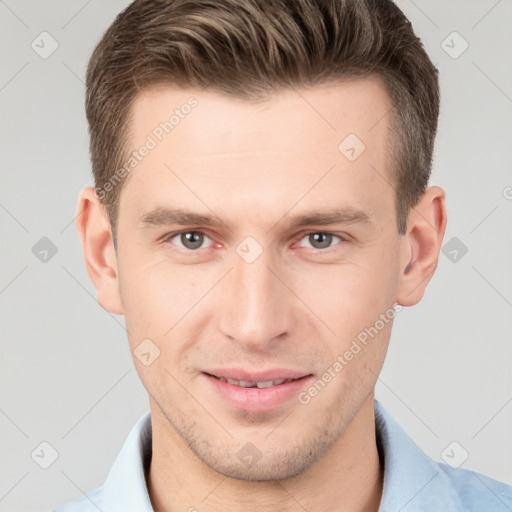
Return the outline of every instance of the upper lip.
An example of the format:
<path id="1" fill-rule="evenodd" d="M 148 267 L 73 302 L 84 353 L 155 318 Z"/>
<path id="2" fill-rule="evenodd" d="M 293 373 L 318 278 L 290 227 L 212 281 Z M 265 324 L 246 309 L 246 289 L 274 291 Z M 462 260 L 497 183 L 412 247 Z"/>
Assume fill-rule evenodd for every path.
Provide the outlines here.
<path id="1" fill-rule="evenodd" d="M 305 372 L 291 369 L 278 368 L 261 371 L 252 371 L 243 369 L 231 368 L 225 368 L 219 369 L 216 368 L 205 371 L 206 373 L 219 378 L 221 377 L 235 380 L 253 382 L 264 382 L 282 379 L 296 379 L 311 375 Z"/>

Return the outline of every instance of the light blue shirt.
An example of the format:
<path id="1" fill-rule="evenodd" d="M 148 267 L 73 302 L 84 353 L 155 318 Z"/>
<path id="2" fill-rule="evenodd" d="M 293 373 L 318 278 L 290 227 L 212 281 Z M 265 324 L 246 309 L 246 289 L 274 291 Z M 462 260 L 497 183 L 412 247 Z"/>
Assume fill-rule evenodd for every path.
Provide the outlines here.
<path id="1" fill-rule="evenodd" d="M 377 445 L 384 464 L 384 486 L 379 512 L 512 512 L 512 487 L 475 472 L 435 462 L 425 455 L 377 400 L 375 406 Z M 149 466 L 152 451 L 150 414 L 146 413 L 138 421 L 129 434 L 102 487 L 65 505 L 53 512 L 148 512 L 153 512 L 146 485 L 144 468 Z"/>

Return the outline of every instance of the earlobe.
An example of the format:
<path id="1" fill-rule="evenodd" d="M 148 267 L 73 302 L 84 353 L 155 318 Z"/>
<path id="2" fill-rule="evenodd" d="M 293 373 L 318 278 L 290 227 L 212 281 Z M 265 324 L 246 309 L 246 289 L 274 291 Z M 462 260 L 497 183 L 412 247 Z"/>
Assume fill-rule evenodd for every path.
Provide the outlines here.
<path id="1" fill-rule="evenodd" d="M 401 266 L 403 270 L 399 277 L 397 302 L 404 306 L 411 306 L 417 304 L 423 296 L 427 285 L 433 275 L 437 265 L 446 225 L 445 193 L 440 187 L 430 187 L 425 192 L 418 203 L 411 211 L 409 215 L 407 233 L 402 237 Z"/>
<path id="2" fill-rule="evenodd" d="M 94 192 L 93 187 L 88 187 L 81 191 L 77 208 L 76 226 L 80 237 L 87 271 L 89 276 L 95 287 L 99 304 L 110 313 L 117 314 L 124 314 L 119 289 L 117 258 L 113 241 L 109 219 L 101 202 Z"/>

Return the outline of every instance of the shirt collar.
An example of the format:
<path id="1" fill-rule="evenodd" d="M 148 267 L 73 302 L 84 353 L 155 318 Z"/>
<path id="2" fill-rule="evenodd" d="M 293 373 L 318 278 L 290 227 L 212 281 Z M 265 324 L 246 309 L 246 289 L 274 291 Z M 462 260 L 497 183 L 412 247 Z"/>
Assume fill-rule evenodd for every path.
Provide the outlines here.
<path id="1" fill-rule="evenodd" d="M 460 512 L 465 510 L 445 473 L 439 469 L 439 465 L 426 456 L 395 421 L 379 402 L 375 401 L 376 438 L 380 457 L 384 467 L 384 478 L 383 491 L 379 512 L 413 511 L 420 510 L 443 510 L 443 512 Z M 103 486 L 103 503 L 106 510 L 136 510 L 142 512 L 153 512 L 146 483 L 146 474 L 151 460 L 152 450 L 151 419 L 148 411 L 137 422 L 131 431 L 111 469 Z"/>
<path id="2" fill-rule="evenodd" d="M 103 486 L 103 504 L 106 511 L 115 510 L 136 510 L 142 512 L 154 512 L 151 503 L 146 483 L 146 472 L 149 468 L 152 454 L 152 444 L 151 421 L 150 413 L 148 411 L 139 419 L 130 432 L 107 477 Z"/>
<path id="3" fill-rule="evenodd" d="M 440 470 L 439 465 L 427 456 L 414 442 L 379 402 L 375 400 L 375 416 L 377 445 L 384 468 L 384 483 L 379 512 L 439 510 L 446 512 L 462 512 L 466 510 L 460 500 L 448 477 Z"/>

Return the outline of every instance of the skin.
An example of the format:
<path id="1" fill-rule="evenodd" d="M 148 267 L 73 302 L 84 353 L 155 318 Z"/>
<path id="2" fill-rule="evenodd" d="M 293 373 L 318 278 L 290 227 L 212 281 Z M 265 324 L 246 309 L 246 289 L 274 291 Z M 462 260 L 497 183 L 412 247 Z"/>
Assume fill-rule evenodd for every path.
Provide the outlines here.
<path id="1" fill-rule="evenodd" d="M 205 381 L 203 373 L 207 368 L 233 366 L 249 369 L 291 368 L 319 378 L 350 346 L 352 341 L 396 303 L 409 307 L 419 302 L 436 267 L 446 223 L 444 192 L 438 187 L 429 187 L 409 216 L 406 235 L 397 232 L 392 170 L 387 159 L 390 99 L 376 77 L 294 91 L 282 91 L 263 103 L 249 103 L 206 91 L 163 88 L 142 92 L 133 106 L 130 143 L 137 149 L 160 122 L 193 95 L 199 105 L 132 170 L 120 198 L 117 253 L 113 244 L 108 217 L 91 187 L 84 189 L 79 200 L 77 225 L 82 241 L 87 269 L 102 307 L 112 313 L 125 315 L 131 352 L 147 337 L 160 348 L 160 356 L 147 367 L 134 356 L 134 364 L 149 395 L 153 434 L 153 455 L 146 481 L 155 511 L 187 510 L 191 507 L 207 511 L 276 510 L 377 511 L 382 493 L 383 472 L 375 441 L 374 387 L 388 348 L 391 321 L 307 405 L 293 399 L 268 412 L 253 414 L 229 407 Z M 225 223 L 215 228 L 198 224 L 147 225 L 139 220 L 157 207 L 183 209 L 220 218 Z M 292 227 L 293 216 L 335 209 L 363 212 L 367 220 Z M 338 145 L 351 132 L 367 146 L 364 152 L 352 163 L 339 152 Z M 253 263 L 247 263 L 235 250 L 248 235 L 254 238 L 264 251 Z M 246 467 L 236 454 L 249 441 L 262 453 L 259 462 Z M 188 230 L 206 233 L 200 249 L 187 249 L 181 237 L 172 234 Z M 333 233 L 330 248 L 319 248 L 309 234 Z"/>

